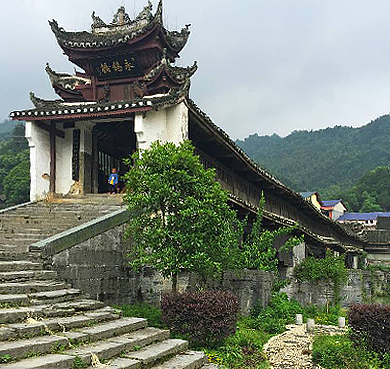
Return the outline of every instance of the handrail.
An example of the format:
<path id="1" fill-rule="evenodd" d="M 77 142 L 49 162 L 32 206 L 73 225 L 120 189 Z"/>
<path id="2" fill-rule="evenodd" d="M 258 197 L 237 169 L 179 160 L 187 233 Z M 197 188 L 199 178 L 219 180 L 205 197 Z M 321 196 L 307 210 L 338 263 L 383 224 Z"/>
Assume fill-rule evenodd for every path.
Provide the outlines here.
<path id="1" fill-rule="evenodd" d="M 24 203 L 8 207 L 9 208 L 5 208 L 0 210 L 0 214 L 6 213 L 6 212 L 18 209 L 19 208 L 27 206 L 32 204 L 35 202 L 28 202 Z"/>
<path id="2" fill-rule="evenodd" d="M 40 251 L 43 257 L 48 257 L 70 248 L 78 244 L 127 222 L 130 218 L 130 213 L 125 209 L 120 209 L 112 213 L 107 214 L 95 219 L 47 238 L 39 241 L 30 245 L 30 251 Z"/>

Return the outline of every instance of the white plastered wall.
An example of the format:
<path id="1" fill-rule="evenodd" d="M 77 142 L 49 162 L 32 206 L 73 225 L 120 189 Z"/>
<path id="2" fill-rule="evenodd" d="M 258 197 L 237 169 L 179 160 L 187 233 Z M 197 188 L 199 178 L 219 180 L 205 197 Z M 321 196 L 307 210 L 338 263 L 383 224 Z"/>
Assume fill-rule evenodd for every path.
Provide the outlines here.
<path id="1" fill-rule="evenodd" d="M 50 157 L 50 137 L 49 132 L 39 128 L 32 122 L 26 122 L 25 129 L 25 136 L 28 140 L 30 151 L 30 174 L 31 178 L 30 183 L 30 201 L 38 201 L 44 198 L 49 191 Z"/>
<path id="2" fill-rule="evenodd" d="M 50 136 L 49 132 L 36 126 L 33 122 L 26 122 L 25 135 L 29 143 L 30 153 L 30 173 L 31 177 L 30 186 L 30 201 L 38 201 L 44 199 L 49 192 L 50 178 Z M 74 182 L 72 178 L 73 133 L 73 129 L 63 129 L 63 124 L 59 124 L 55 127 L 65 133 L 65 138 L 56 137 L 56 193 L 66 195 L 70 190 Z M 90 154 L 92 150 L 91 143 L 91 132 L 93 125 L 89 122 L 78 122 L 75 128 L 81 130 L 80 141 L 80 156 L 84 151 Z"/>
<path id="3" fill-rule="evenodd" d="M 144 113 L 136 113 L 134 127 L 137 137 L 137 144 L 139 149 L 143 150 L 149 148 L 153 142 L 158 140 L 162 142 L 171 142 L 178 144 L 188 138 L 188 108 L 183 101 L 175 106 L 155 111 L 155 110 Z"/>
<path id="4" fill-rule="evenodd" d="M 73 135 L 73 129 L 62 129 L 62 124 L 56 127 L 62 130 L 65 134 L 65 138 L 56 137 L 56 193 L 61 194 L 67 194 L 69 191 L 73 183 L 72 176 L 72 157 Z"/>

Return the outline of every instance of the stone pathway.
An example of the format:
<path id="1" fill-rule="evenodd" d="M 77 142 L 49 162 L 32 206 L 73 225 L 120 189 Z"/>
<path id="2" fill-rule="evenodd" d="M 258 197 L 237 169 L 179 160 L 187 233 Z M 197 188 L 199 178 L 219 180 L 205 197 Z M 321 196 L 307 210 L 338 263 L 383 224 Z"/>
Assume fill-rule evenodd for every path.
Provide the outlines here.
<path id="1" fill-rule="evenodd" d="M 345 329 L 341 329 L 333 326 L 316 326 L 315 333 L 310 335 L 306 330 L 306 325 L 291 325 L 286 327 L 287 331 L 277 336 L 271 338 L 264 347 L 264 350 L 269 361 L 272 369 L 322 369 L 318 366 L 315 366 L 312 362 L 312 353 L 311 346 L 314 335 L 319 334 L 327 334 L 331 335 L 345 333 Z"/>

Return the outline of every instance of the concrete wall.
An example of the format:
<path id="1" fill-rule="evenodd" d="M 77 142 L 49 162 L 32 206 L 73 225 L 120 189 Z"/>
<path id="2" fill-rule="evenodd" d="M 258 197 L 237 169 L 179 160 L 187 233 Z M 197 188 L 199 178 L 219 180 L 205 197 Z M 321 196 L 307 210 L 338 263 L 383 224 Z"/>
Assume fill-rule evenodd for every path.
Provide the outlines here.
<path id="1" fill-rule="evenodd" d="M 60 252 L 46 259 L 46 267 L 58 272 L 59 276 L 74 287 L 82 290 L 85 294 L 109 304 L 123 304 L 143 301 L 151 304 L 158 305 L 162 294 L 171 290 L 171 281 L 162 278 L 160 274 L 150 267 L 144 267 L 141 273 L 135 273 L 128 267 L 125 255 L 130 246 L 129 242 L 123 240 L 125 226 L 121 225 L 114 228 L 77 245 Z M 238 272 L 231 271 L 224 274 L 222 281 L 208 280 L 206 288 L 215 288 L 233 291 L 239 300 L 241 314 L 247 314 L 256 302 L 265 307 L 270 298 L 273 282 L 273 274 L 268 272 L 243 270 Z M 196 290 L 201 284 L 201 279 L 192 273 L 183 273 L 179 276 L 178 289 L 182 291 L 189 290 Z"/>

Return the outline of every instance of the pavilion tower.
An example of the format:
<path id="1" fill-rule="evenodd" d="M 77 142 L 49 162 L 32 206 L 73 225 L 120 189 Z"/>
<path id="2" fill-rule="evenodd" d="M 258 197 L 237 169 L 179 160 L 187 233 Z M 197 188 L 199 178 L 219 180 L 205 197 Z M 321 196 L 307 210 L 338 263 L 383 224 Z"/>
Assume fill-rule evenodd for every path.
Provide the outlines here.
<path id="1" fill-rule="evenodd" d="M 150 0 L 135 19 L 131 19 L 122 5 L 108 24 L 93 12 L 91 31 L 70 32 L 59 26 L 56 20 L 48 21 L 60 47 L 68 59 L 80 69 L 73 74 L 57 73 L 47 63 L 46 70 L 54 90 L 62 99 L 51 101 L 43 100 L 29 93 L 35 108 L 11 113 L 13 119 L 27 120 L 26 134 L 30 147 L 31 169 L 31 200 L 37 200 L 49 193 L 55 194 L 96 193 L 105 191 L 106 177 L 114 165 L 124 172 L 123 159 L 138 148 L 145 149 L 155 140 L 179 142 L 188 137 L 188 108 L 185 101 L 189 93 L 190 79 L 197 69 L 197 63 L 185 68 L 176 66 L 175 62 L 188 40 L 190 32 L 188 24 L 180 31 L 169 31 L 163 25 L 163 4 L 160 0 L 154 14 Z"/>

